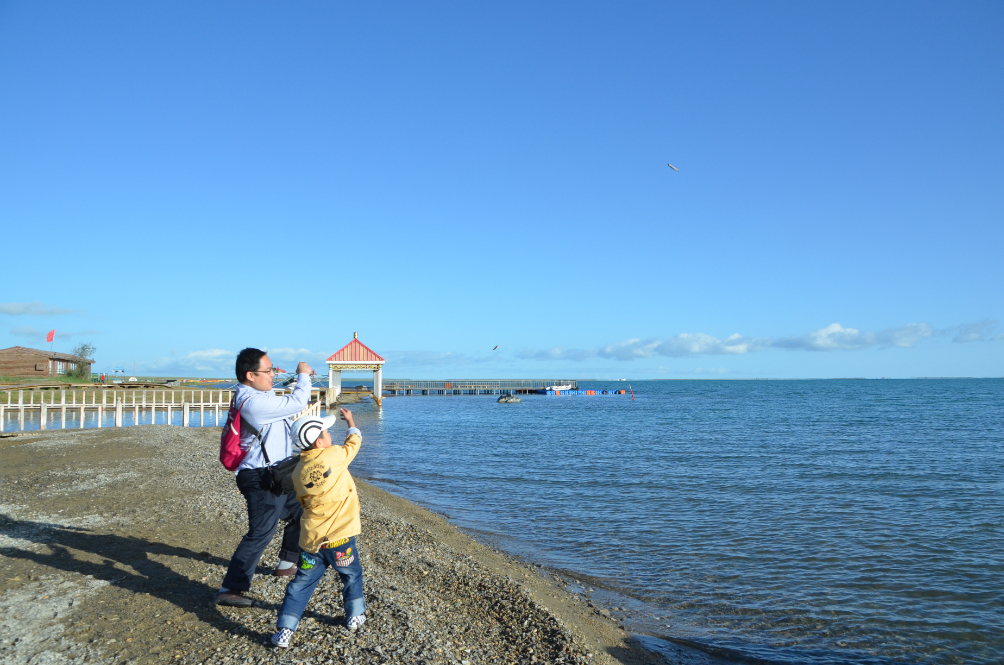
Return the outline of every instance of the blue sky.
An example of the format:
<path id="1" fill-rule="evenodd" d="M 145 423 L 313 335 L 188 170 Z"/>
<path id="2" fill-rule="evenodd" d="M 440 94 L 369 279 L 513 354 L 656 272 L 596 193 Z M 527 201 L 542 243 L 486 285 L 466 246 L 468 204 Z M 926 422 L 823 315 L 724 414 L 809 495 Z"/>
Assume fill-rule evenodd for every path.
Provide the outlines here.
<path id="1" fill-rule="evenodd" d="M 54 328 L 59 351 L 86 340 L 97 346 L 96 369 L 136 365 L 140 374 L 228 376 L 240 347 L 267 347 L 280 366 L 302 359 L 317 364 L 360 332 L 360 339 L 389 360 L 384 376 L 400 378 L 561 377 L 583 378 L 1004 376 L 1004 122 L 1004 5 L 997 3 L 387 3 L 364 6 L 324 3 L 0 3 L 0 219 L 4 239 L 0 345 L 44 346 L 44 333 Z"/>

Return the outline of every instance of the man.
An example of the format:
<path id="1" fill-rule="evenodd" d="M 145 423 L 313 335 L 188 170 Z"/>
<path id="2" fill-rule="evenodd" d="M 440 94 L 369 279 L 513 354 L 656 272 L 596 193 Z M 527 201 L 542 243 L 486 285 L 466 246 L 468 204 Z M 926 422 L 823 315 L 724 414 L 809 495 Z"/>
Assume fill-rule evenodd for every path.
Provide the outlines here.
<path id="1" fill-rule="evenodd" d="M 236 470 L 236 482 L 247 503 L 248 531 L 237 546 L 215 601 L 219 605 L 250 607 L 254 602 L 244 594 L 250 590 L 251 582 L 261 555 L 272 539 L 280 519 L 285 522 L 278 567 L 273 573 L 278 576 L 290 576 L 296 573 L 299 553 L 300 520 L 303 510 L 294 492 L 277 496 L 271 491 L 269 467 L 292 454 L 290 431 L 292 417 L 307 407 L 311 386 L 311 369 L 304 361 L 298 364 L 296 385 L 291 395 L 278 397 L 271 388 L 275 369 L 266 352 L 248 347 L 239 353 L 236 361 L 237 387 L 236 404 L 242 410 L 241 447 L 248 452 Z"/>

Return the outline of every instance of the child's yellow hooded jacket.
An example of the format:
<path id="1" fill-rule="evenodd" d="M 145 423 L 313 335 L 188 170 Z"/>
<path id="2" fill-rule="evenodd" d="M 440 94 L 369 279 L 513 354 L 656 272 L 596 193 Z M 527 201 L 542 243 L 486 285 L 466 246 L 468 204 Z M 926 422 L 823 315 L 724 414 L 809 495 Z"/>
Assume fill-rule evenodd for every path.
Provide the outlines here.
<path id="1" fill-rule="evenodd" d="M 315 554 L 325 540 L 333 541 L 361 534 L 360 509 L 356 486 L 348 470 L 349 465 L 356 455 L 361 445 L 361 437 L 358 429 L 351 427 L 343 446 L 334 445 L 320 450 L 310 449 L 303 451 L 292 475 L 297 497 L 305 510 L 302 517 L 299 544 L 301 550 Z"/>

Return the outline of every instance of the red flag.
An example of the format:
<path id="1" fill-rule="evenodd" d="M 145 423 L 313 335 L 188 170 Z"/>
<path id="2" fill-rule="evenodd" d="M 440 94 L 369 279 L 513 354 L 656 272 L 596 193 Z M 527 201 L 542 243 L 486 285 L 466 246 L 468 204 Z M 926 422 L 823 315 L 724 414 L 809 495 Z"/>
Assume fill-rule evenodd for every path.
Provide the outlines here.
<path id="1" fill-rule="evenodd" d="M 53 328 L 47 335 L 46 342 L 53 342 L 54 338 L 55 331 Z"/>

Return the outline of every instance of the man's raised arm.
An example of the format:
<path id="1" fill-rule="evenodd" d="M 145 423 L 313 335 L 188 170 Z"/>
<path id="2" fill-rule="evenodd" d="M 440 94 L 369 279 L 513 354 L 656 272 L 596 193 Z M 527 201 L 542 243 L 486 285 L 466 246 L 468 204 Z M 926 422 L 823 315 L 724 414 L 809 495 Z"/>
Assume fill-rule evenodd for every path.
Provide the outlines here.
<path id="1" fill-rule="evenodd" d="M 289 395 L 278 396 L 273 394 L 267 396 L 263 399 L 255 399 L 251 407 L 255 420 L 262 426 L 297 414 L 308 406 L 312 385 L 310 378 L 312 370 L 306 362 L 299 362 L 297 369 L 297 379 L 293 392 Z"/>

